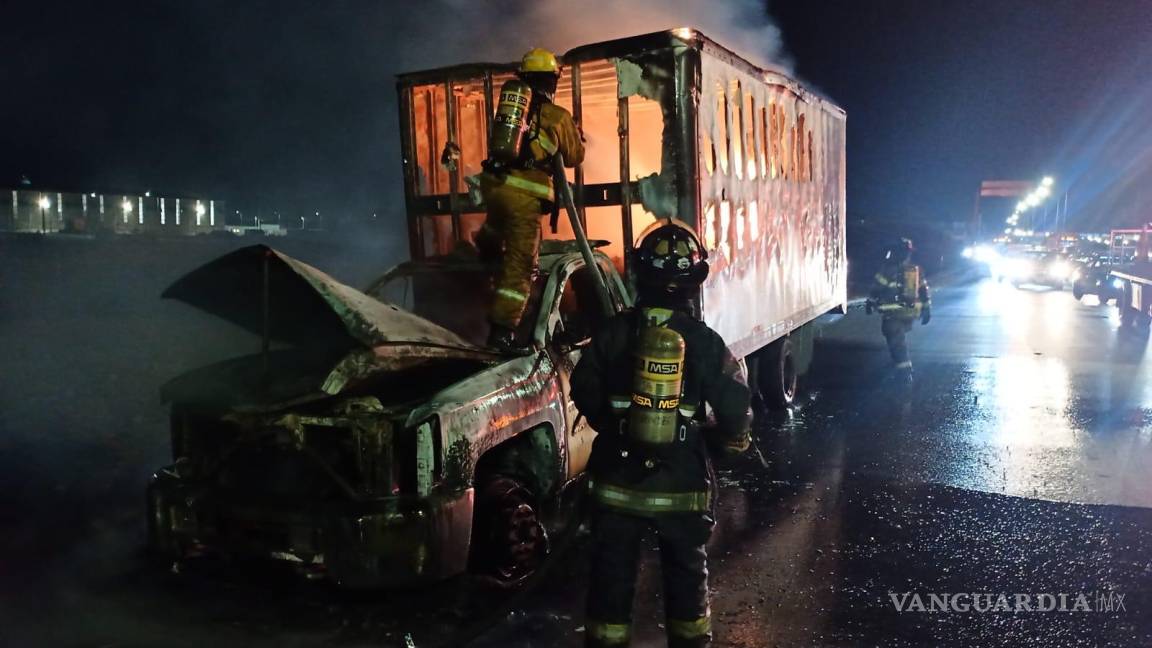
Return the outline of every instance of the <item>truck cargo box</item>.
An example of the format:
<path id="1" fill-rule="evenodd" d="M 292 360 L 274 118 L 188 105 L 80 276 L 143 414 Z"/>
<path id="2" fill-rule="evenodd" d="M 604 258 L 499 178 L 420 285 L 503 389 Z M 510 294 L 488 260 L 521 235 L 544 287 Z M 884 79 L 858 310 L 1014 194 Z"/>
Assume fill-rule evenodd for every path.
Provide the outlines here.
<path id="1" fill-rule="evenodd" d="M 703 319 L 723 336 L 737 356 L 746 357 L 846 302 L 845 209 L 845 114 L 839 107 L 809 91 L 782 71 L 757 67 L 693 29 L 683 28 L 577 47 L 566 53 L 556 103 L 570 110 L 585 133 L 587 152 L 583 166 L 568 173 L 589 238 L 611 241 L 605 251 L 623 270 L 641 233 L 658 219 L 675 219 L 695 229 L 708 250 L 713 270 L 700 297 Z M 406 199 L 412 257 L 441 255 L 472 236 L 485 217 L 470 201 L 463 178 L 479 173 L 494 105 L 493 92 L 515 72 L 515 64 L 476 63 L 402 75 L 398 81 Z M 563 221 L 554 233 L 545 225 L 546 237 L 572 238 L 571 230 Z"/>

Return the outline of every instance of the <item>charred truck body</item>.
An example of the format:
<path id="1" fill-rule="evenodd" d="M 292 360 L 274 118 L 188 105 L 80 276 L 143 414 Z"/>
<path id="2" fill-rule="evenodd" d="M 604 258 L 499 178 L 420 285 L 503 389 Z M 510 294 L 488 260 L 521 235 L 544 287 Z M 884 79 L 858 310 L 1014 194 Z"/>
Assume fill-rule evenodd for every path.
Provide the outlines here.
<path id="1" fill-rule="evenodd" d="M 547 534 L 566 524 L 568 506 L 579 494 L 593 433 L 568 398 L 568 376 L 603 312 L 595 283 L 603 278 L 616 310 L 632 301 L 620 273 L 641 233 L 659 219 L 675 219 L 699 232 L 713 266 L 698 306 L 702 317 L 747 361 L 766 400 L 786 406 L 810 358 L 813 319 L 846 303 L 844 113 L 779 72 L 761 70 L 692 29 L 678 29 L 576 48 L 564 56 L 566 71 L 555 101 L 572 112 L 586 135 L 586 162 L 569 173 L 581 222 L 598 245 L 594 272 L 570 241 L 574 230 L 564 222 L 546 240 L 520 335 L 533 346 L 525 357 L 503 357 L 483 349 L 491 269 L 452 254 L 485 220 L 466 192 L 466 178 L 481 171 L 498 87 L 515 73 L 515 64 L 474 64 L 403 75 L 399 84 L 404 181 L 412 261 L 393 270 L 362 292 L 341 284 L 316 269 L 262 246 L 240 249 L 185 276 L 165 293 L 263 336 L 262 353 L 194 371 L 165 385 L 164 397 L 172 403 L 173 464 L 157 472 L 148 492 L 152 546 L 172 559 L 214 551 L 279 559 L 349 587 L 379 587 L 440 580 L 471 570 L 513 583 L 530 574 L 548 549 Z"/>
<path id="2" fill-rule="evenodd" d="M 747 358 L 769 403 L 788 404 L 795 395 L 795 377 L 809 367 L 812 333 L 807 323 L 847 302 L 845 235 L 845 113 L 809 91 L 781 72 L 758 68 L 695 30 L 684 28 L 579 47 L 563 55 L 565 71 L 554 102 L 571 111 L 586 137 L 584 165 L 568 174 L 588 237 L 611 242 L 604 250 L 623 271 L 629 254 L 645 229 L 658 219 L 673 218 L 695 230 L 708 250 L 712 273 L 704 286 L 700 307 L 704 321 L 726 339 L 737 357 Z M 405 181 L 412 258 L 447 254 L 459 241 L 469 241 L 485 217 L 468 199 L 465 178 L 479 173 L 496 90 L 515 73 L 515 65 L 476 64 L 403 75 L 399 82 Z M 562 222 L 555 237 L 572 238 L 572 231 Z M 439 164 L 451 152 L 453 165 Z"/>

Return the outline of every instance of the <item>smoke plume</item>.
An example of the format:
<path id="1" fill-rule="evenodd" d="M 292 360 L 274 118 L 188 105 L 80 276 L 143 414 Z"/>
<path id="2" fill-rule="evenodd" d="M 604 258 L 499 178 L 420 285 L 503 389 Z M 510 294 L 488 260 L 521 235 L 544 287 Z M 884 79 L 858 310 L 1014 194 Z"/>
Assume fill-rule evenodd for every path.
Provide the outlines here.
<path id="1" fill-rule="evenodd" d="M 436 66 L 460 62 L 481 60 L 512 61 L 530 47 L 544 47 L 559 52 L 581 45 L 679 27 L 694 27 L 757 64 L 790 68 L 784 55 L 779 31 L 771 21 L 764 0 L 585 0 L 581 2 L 562 0 L 516 1 L 432 0 L 404 19 L 406 29 L 399 36 L 400 41 L 414 46 L 405 49 L 401 58 L 411 66 Z"/>

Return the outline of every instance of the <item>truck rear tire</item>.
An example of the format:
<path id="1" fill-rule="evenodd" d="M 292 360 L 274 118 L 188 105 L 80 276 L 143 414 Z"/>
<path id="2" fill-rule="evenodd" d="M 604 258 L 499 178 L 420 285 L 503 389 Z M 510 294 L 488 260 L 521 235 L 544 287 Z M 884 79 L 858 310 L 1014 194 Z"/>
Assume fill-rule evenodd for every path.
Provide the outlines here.
<path id="1" fill-rule="evenodd" d="M 784 337 L 770 344 L 763 352 L 758 360 L 758 372 L 757 387 L 764 402 L 771 410 L 783 410 L 792 406 L 797 395 L 799 378 L 790 337 Z"/>

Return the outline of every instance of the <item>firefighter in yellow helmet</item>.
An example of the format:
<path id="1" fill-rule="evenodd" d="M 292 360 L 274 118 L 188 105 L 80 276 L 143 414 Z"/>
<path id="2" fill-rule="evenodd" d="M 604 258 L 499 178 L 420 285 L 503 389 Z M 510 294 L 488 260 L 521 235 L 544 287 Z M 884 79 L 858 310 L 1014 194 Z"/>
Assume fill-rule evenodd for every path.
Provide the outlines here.
<path id="1" fill-rule="evenodd" d="M 931 318 L 931 304 L 928 284 L 920 267 L 912 263 L 911 259 L 914 249 L 911 240 L 903 238 L 888 247 L 883 264 L 875 276 L 868 307 L 877 309 L 882 317 L 881 329 L 886 341 L 898 378 L 901 382 L 910 383 L 912 379 L 912 364 L 907 346 L 906 335 L 911 332 L 914 320 L 919 319 L 922 325 L 927 325 Z"/>
<path id="2" fill-rule="evenodd" d="M 632 602 L 644 535 L 653 530 L 658 536 L 665 587 L 665 624 L 670 648 L 699 648 L 709 645 L 712 637 L 705 546 L 712 530 L 715 487 L 710 454 L 738 454 L 749 447 L 750 395 L 742 369 L 719 335 L 693 315 L 700 285 L 709 272 L 705 251 L 690 230 L 670 223 L 657 227 L 643 238 L 636 254 L 638 307 L 609 319 L 584 351 L 571 377 L 571 397 L 597 433 L 588 465 L 593 501 L 590 587 L 587 600 L 586 645 L 595 648 L 629 646 L 631 634 Z M 702 427 L 705 404 L 712 406 L 717 426 Z"/>
<path id="3" fill-rule="evenodd" d="M 552 158 L 561 154 L 567 166 L 573 167 L 583 163 L 584 149 L 581 135 L 570 113 L 553 102 L 560 76 L 560 66 L 555 54 L 537 47 L 524 54 L 516 79 L 505 83 L 500 92 L 500 100 L 489 141 L 489 157 L 484 164 L 485 171 L 480 177 L 480 189 L 487 208 L 487 220 L 476 234 L 475 242 L 482 255 L 488 258 L 501 257 L 495 284 L 495 292 L 489 310 L 489 346 L 502 350 L 517 348 L 516 332 L 530 294 L 532 277 L 537 265 L 541 232 L 541 215 L 553 211 L 555 198 L 552 176 Z"/>

